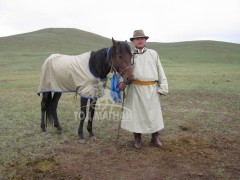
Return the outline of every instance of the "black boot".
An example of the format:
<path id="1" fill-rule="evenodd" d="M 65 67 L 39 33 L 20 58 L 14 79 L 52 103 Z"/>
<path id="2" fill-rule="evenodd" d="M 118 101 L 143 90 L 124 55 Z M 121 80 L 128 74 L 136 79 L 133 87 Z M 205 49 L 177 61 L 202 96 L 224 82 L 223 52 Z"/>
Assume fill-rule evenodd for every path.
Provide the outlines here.
<path id="1" fill-rule="evenodd" d="M 162 143 L 160 141 L 158 137 L 158 132 L 154 132 L 156 133 L 152 133 L 151 144 L 156 147 L 162 147 Z"/>
<path id="2" fill-rule="evenodd" d="M 134 137 L 135 141 L 134 147 L 137 149 L 141 149 L 142 145 L 141 138 L 141 133 L 134 133 Z"/>

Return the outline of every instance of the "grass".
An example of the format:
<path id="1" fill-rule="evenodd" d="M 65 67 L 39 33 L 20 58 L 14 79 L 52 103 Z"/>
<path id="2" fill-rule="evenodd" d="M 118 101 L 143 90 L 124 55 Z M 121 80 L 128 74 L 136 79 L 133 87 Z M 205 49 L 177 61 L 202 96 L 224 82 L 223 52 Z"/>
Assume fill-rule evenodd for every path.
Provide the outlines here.
<path id="1" fill-rule="evenodd" d="M 200 176 L 196 169 L 201 169 L 205 178 L 219 178 L 230 179 L 238 176 L 239 159 L 234 154 L 240 148 L 233 142 L 239 137 L 240 123 L 240 45 L 222 42 L 204 41 L 173 43 L 148 43 L 148 47 L 158 51 L 168 79 L 170 92 L 168 96 L 162 98 L 162 105 L 165 125 L 165 129 L 161 133 L 161 138 L 166 145 L 166 149 L 159 152 L 148 147 L 137 154 L 128 142 L 132 140 L 132 135 L 125 131 L 121 131 L 121 150 L 115 150 L 113 145 L 119 123 L 108 119 L 94 122 L 94 129 L 100 141 L 96 144 L 88 143 L 84 148 L 78 144 L 77 130 L 79 123 L 75 118 L 74 113 L 79 111 L 79 100 L 74 100 L 74 94 L 63 94 L 59 104 L 59 117 L 64 133 L 58 135 L 53 128 L 48 128 L 48 133 L 40 133 L 40 98 L 36 94 L 39 83 L 41 65 L 48 55 L 52 53 L 75 54 L 80 54 L 84 52 L 110 46 L 112 41 L 100 36 L 73 29 L 47 29 L 30 33 L 0 38 L 0 94 L 0 133 L 0 177 L 10 178 L 23 177 L 17 174 L 31 166 L 35 169 L 46 164 L 46 167 L 40 167 L 46 171 L 51 167 L 52 161 L 38 161 L 46 157 L 50 157 L 61 162 L 60 157 L 72 159 L 77 162 L 81 160 L 89 161 L 89 166 L 94 166 L 99 173 L 110 179 L 116 176 L 128 179 L 128 174 L 121 173 L 122 165 L 130 163 L 136 170 L 142 173 L 143 177 L 148 177 L 144 172 L 143 168 L 155 162 L 156 166 L 149 170 L 153 173 L 160 167 L 168 166 L 164 163 L 170 164 L 169 170 L 177 173 L 184 162 L 192 166 L 191 173 L 183 171 L 182 177 L 193 179 Z M 86 157 L 89 152 L 100 162 L 105 162 L 105 171 L 101 171 L 95 163 Z M 153 159 L 139 162 L 140 166 L 129 162 L 152 155 L 163 158 L 157 161 Z M 79 152 L 77 156 L 60 152 L 61 148 L 69 146 L 76 152 Z M 94 178 L 90 167 L 86 164 L 81 166 L 90 172 L 89 176 L 82 174 L 81 177 Z M 178 178 L 166 170 L 165 179 Z M 202 164 L 196 164 L 198 158 L 202 158 L 203 153 L 210 161 L 202 159 Z M 222 159 L 221 153 L 228 154 L 229 159 Z M 143 139 L 145 143 L 149 140 L 149 135 L 144 135 Z M 116 158 L 120 162 L 116 168 L 111 163 L 117 163 Z M 215 141 L 217 148 L 210 145 Z M 206 165 L 210 166 L 208 170 L 203 170 Z M 185 152 L 184 148 L 189 149 L 189 153 Z M 30 178 L 35 176 L 28 173 Z M 227 144 L 225 148 L 222 142 Z M 196 149 L 202 149 L 201 153 Z"/>

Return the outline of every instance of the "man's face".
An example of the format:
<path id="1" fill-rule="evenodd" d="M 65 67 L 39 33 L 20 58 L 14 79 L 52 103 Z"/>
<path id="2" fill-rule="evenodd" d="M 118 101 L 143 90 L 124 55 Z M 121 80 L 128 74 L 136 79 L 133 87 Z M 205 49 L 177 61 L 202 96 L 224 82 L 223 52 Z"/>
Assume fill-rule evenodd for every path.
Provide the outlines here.
<path id="1" fill-rule="evenodd" d="M 144 48 L 146 43 L 146 39 L 144 38 L 137 38 L 133 40 L 133 43 L 136 48 L 140 49 Z"/>

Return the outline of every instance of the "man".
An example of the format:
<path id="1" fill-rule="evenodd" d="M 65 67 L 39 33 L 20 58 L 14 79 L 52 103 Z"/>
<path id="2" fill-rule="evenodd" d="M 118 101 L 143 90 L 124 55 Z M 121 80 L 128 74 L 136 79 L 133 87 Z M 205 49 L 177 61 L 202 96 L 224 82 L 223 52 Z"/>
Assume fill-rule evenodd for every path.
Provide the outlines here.
<path id="1" fill-rule="evenodd" d="M 141 134 L 152 133 L 151 144 L 157 147 L 161 147 L 162 145 L 158 137 L 158 131 L 164 128 L 164 126 L 160 102 L 160 95 L 166 95 L 168 92 L 168 85 L 166 77 L 157 52 L 153 50 L 145 48 L 146 41 L 149 37 L 145 35 L 143 30 L 135 30 L 131 39 L 130 37 L 130 41 L 132 41 L 135 47 L 132 58 L 133 68 L 134 81 L 128 86 L 127 90 L 126 97 L 122 119 L 121 128 L 125 129 L 131 132 L 133 132 L 135 141 L 134 145 L 136 149 L 140 149 L 142 146 L 141 138 Z M 124 83 L 120 81 L 119 86 L 120 89 L 124 89 L 125 87 Z M 127 115 L 131 111 L 131 116 Z"/>

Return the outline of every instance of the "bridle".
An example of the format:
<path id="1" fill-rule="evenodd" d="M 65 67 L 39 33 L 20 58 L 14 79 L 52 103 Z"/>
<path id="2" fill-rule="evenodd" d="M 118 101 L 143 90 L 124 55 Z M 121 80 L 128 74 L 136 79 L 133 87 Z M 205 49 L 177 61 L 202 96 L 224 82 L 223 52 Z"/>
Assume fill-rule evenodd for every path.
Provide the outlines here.
<path id="1" fill-rule="evenodd" d="M 108 48 L 107 49 L 107 61 L 109 65 L 114 71 L 120 75 L 122 75 L 123 72 L 128 69 L 132 67 L 134 63 L 124 69 L 119 73 L 116 69 L 113 64 L 113 60 L 111 64 L 110 62 L 110 51 L 111 47 L 110 47 Z"/>

